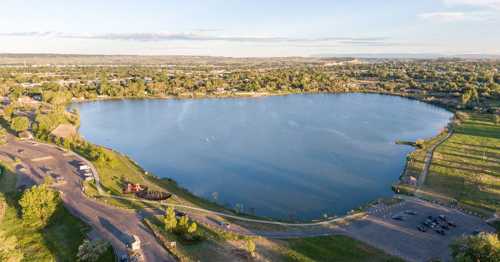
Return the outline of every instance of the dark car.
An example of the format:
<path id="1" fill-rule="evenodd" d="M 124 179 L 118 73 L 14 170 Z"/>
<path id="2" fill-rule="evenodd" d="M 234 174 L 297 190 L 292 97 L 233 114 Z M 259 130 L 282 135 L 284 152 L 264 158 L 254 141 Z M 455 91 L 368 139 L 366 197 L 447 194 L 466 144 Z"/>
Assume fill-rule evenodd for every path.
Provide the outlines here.
<path id="1" fill-rule="evenodd" d="M 175 210 L 175 215 L 177 219 L 182 218 L 180 217 L 186 216 L 186 213 L 179 211 Z"/>
<path id="2" fill-rule="evenodd" d="M 393 216 L 392 215 L 392 219 L 400 221 L 403 221 L 404 220 L 403 216 L 397 215 Z"/>
<path id="3" fill-rule="evenodd" d="M 445 235 L 445 231 L 441 229 L 436 229 L 435 232 L 439 234 L 444 236 Z"/>
<path id="4" fill-rule="evenodd" d="M 426 232 L 427 230 L 423 225 L 419 225 L 418 227 L 417 225 L 417 229 L 422 232 Z"/>
<path id="5" fill-rule="evenodd" d="M 450 221 L 447 221 L 447 224 L 451 227 L 457 227 L 457 226 L 454 222 Z"/>
<path id="6" fill-rule="evenodd" d="M 445 230 L 449 230 L 450 228 L 447 224 L 443 224 L 442 223 L 441 228 Z"/>
<path id="7" fill-rule="evenodd" d="M 446 222 L 447 220 L 447 219 L 444 215 L 440 215 L 437 217 L 441 220 Z"/>

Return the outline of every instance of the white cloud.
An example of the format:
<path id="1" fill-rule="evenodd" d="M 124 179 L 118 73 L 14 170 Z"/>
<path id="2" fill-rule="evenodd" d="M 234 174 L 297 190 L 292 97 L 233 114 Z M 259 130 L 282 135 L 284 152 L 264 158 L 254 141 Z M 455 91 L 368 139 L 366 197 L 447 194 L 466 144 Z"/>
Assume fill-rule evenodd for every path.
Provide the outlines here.
<path id="1" fill-rule="evenodd" d="M 234 42 L 270 43 L 291 42 L 317 43 L 318 42 L 331 42 L 357 44 L 367 45 L 372 44 L 376 45 L 383 44 L 387 38 L 383 37 L 324 37 L 312 38 L 290 37 L 268 36 L 236 36 L 210 35 L 197 32 L 183 33 L 154 32 L 150 33 L 113 33 L 91 34 L 87 33 L 83 34 L 74 34 L 48 31 L 44 32 L 32 31 L 34 32 L 18 32 L 0 33 L 0 36 L 27 37 L 61 38 L 76 39 L 116 40 L 129 41 L 151 42 L 170 41 L 211 41 Z"/>
<path id="2" fill-rule="evenodd" d="M 484 21 L 493 19 L 495 17 L 492 13 L 484 12 L 430 12 L 428 13 L 424 13 L 418 14 L 418 18 L 425 20 L 437 22 L 449 22 L 470 21 Z"/>
<path id="3" fill-rule="evenodd" d="M 492 8 L 498 10 L 500 10 L 500 0 L 441 0 L 446 4 L 451 6 L 464 5 L 482 7 L 488 8 Z"/>

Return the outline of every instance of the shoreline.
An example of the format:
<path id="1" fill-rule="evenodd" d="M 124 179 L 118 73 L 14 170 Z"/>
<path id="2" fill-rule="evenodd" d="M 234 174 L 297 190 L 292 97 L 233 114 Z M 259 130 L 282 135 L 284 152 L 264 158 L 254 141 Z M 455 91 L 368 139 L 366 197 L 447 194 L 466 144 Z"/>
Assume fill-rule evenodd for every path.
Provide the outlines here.
<path id="1" fill-rule="evenodd" d="M 277 96 L 300 95 L 329 94 L 374 94 L 400 97 L 418 101 L 426 104 L 435 106 L 448 111 L 453 114 L 445 128 L 451 123 L 457 111 L 437 103 L 432 103 L 429 101 L 423 100 L 418 97 L 410 97 L 405 94 L 374 91 L 360 91 L 358 92 L 293 92 L 279 93 L 259 92 L 255 93 L 249 92 L 245 92 L 243 96 L 241 93 L 236 95 L 232 94 L 225 96 L 213 96 L 209 95 L 190 97 L 168 96 L 164 97 L 103 97 L 92 99 L 73 100 L 69 104 L 118 100 L 163 100 L 210 99 L 226 99 L 253 98 Z M 293 221 L 284 219 L 254 215 L 242 212 L 235 212 L 235 210 L 211 201 L 207 198 L 196 195 L 187 189 L 179 185 L 174 179 L 166 177 L 159 177 L 145 170 L 142 166 L 129 156 L 112 148 L 95 144 L 95 145 L 109 150 L 126 158 L 142 172 L 142 176 L 151 178 L 162 181 L 168 181 L 174 183 L 178 190 L 183 191 L 198 200 L 211 205 L 216 205 L 220 210 L 246 217 L 255 218 L 271 221 L 295 222 L 295 223 L 315 221 L 326 221 L 334 217 L 342 217 L 351 215 L 363 211 L 366 207 L 388 197 L 380 197 L 369 201 L 341 215 L 337 215 L 331 216 L 326 219 L 319 217 L 315 219 L 302 220 L 298 219 Z M 405 159 L 405 164 L 399 175 L 397 180 L 392 183 L 390 187 L 394 194 L 389 198 L 394 198 L 398 193 L 393 190 L 395 185 L 401 183 L 406 171 L 409 159 Z M 428 141 L 434 139 L 442 134 L 442 131 L 434 136 L 424 140 Z M 93 144 L 92 142 L 87 140 L 80 134 L 78 129 L 78 135 L 86 141 Z M 165 188 L 160 184 L 154 183 L 160 187 Z M 409 153 L 410 154 L 418 150 L 416 149 Z"/>

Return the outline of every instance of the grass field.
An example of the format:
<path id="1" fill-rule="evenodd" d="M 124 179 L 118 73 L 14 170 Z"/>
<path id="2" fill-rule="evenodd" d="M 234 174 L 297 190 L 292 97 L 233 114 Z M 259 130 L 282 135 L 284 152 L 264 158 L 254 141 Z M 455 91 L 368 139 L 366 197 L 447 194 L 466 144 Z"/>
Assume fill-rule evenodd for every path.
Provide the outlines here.
<path id="1" fill-rule="evenodd" d="M 24 223 L 20 215 L 20 210 L 17 202 L 21 195 L 15 191 L 16 176 L 8 172 L 4 176 L 0 178 L 0 199 L 3 209 L 3 218 L 0 219 L 0 231 L 5 238 L 14 237 L 17 243 L 17 247 L 24 261 L 75 261 L 79 245 L 82 243 L 88 228 L 83 222 L 73 216 L 61 205 L 51 219 L 48 226 L 40 230 L 34 229 Z M 114 254 L 110 247 L 100 261 L 114 261 Z"/>
<path id="2" fill-rule="evenodd" d="M 373 261 L 404 261 L 388 255 L 381 251 L 355 240 L 345 236 L 330 236 L 326 237 L 320 237 L 299 239 L 287 240 L 289 249 L 285 254 L 285 261 L 301 261 L 305 262 L 322 261 Z"/>
<path id="3" fill-rule="evenodd" d="M 436 149 L 428 176 L 423 187 L 424 191 L 429 192 L 437 197 L 441 196 L 454 199 L 460 204 L 471 210 L 484 214 L 500 211 L 500 125 L 495 122 L 494 115 L 482 114 L 467 114 L 454 129 L 455 133 L 444 143 Z"/>
<path id="4" fill-rule="evenodd" d="M 111 161 L 106 162 L 93 162 L 99 173 L 102 188 L 108 193 L 115 195 L 135 198 L 134 194 L 122 194 L 122 188 L 127 183 L 136 183 L 147 186 L 150 190 L 167 191 L 175 195 L 167 202 L 200 207 L 212 210 L 222 211 L 224 208 L 214 203 L 194 195 L 187 190 L 178 186 L 175 181 L 167 179 L 160 179 L 155 177 L 150 174 L 146 174 L 139 166 L 127 157 L 117 152 L 108 149 L 104 150 Z M 107 203 L 113 205 L 125 208 L 142 208 L 155 206 L 154 204 L 123 200 L 106 197 L 102 197 Z M 86 182 L 86 191 L 88 196 L 99 198 L 97 191 L 92 184 Z"/>

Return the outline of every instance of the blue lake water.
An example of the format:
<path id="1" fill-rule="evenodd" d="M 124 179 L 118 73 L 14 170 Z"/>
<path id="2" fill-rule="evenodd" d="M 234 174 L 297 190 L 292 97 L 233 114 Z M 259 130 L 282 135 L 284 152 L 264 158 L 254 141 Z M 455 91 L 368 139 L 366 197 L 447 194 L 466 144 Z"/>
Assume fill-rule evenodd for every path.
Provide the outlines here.
<path id="1" fill-rule="evenodd" d="M 88 102 L 72 105 L 81 111 L 81 134 L 91 142 L 113 148 L 130 156 L 148 171 L 158 176 L 171 178 L 195 194 L 231 207 L 239 206 L 249 213 L 277 218 L 316 219 L 325 215 L 341 215 L 376 198 L 392 195 L 391 186 L 398 178 L 403 170 L 406 156 L 413 148 L 395 144 L 396 140 L 413 140 L 435 136 L 448 122 L 452 114 L 442 109 L 420 102 L 397 97 L 369 94 L 314 94 L 236 99 L 156 100 L 123 100 Z"/>

